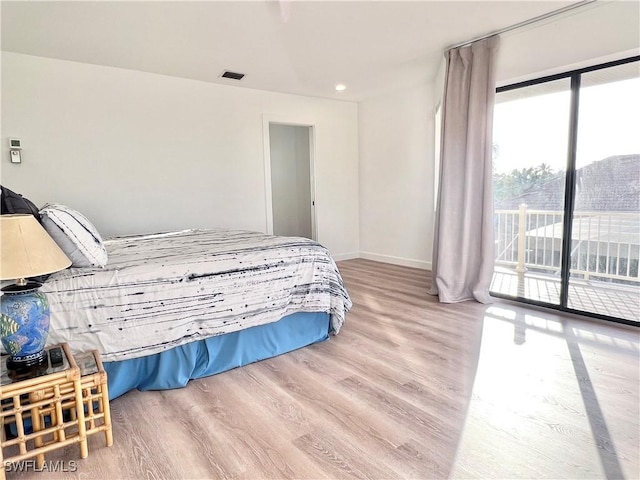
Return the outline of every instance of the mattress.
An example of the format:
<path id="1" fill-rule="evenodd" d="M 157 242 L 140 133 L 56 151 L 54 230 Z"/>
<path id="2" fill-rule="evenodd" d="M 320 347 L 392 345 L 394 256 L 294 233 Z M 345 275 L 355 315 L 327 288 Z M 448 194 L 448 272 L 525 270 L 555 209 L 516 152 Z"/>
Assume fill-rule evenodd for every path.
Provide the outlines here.
<path id="1" fill-rule="evenodd" d="M 48 296 L 51 312 L 49 343 L 68 342 L 75 351 L 98 350 L 105 362 L 125 360 L 147 356 L 195 341 L 274 322 L 290 314 L 301 312 L 324 312 L 330 314 L 330 332 L 338 333 L 352 304 L 335 263 L 326 249 L 316 242 L 304 238 L 271 236 L 256 232 L 215 229 L 211 230 L 194 230 L 139 236 L 114 238 L 104 242 L 110 257 L 106 268 L 71 268 L 51 276 L 41 289 Z"/>

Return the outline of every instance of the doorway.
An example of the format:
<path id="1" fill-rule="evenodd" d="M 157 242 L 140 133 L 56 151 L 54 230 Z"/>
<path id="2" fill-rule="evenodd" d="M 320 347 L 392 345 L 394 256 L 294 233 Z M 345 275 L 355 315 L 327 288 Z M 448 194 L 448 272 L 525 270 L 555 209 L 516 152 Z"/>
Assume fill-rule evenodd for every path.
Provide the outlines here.
<path id="1" fill-rule="evenodd" d="M 271 204 L 271 229 L 270 233 L 275 235 L 304 237 L 312 239 L 316 239 L 313 182 L 313 126 L 287 124 L 268 122 L 268 152 L 266 173 L 268 177 L 266 180 L 268 185 L 267 202 Z"/>
<path id="2" fill-rule="evenodd" d="M 498 88 L 494 113 L 493 150 L 496 259 L 491 291 L 495 295 L 636 326 L 640 325 L 640 276 L 639 272 L 640 230 L 640 123 L 635 106 L 640 100 L 639 56 Z"/>

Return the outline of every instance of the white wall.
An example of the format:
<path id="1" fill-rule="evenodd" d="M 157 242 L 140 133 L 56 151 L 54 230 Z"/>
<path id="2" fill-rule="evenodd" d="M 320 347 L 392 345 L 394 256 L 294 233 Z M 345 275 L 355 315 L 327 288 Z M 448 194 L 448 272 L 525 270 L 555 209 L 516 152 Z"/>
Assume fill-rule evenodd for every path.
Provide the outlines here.
<path id="1" fill-rule="evenodd" d="M 431 85 L 411 88 L 364 101 L 359 107 L 360 181 L 360 237 L 361 255 L 366 258 L 425 268 L 431 268 L 433 227 L 434 169 L 434 110 L 441 97 L 445 67 L 441 64 L 440 72 Z M 497 74 L 499 85 L 545 75 L 617 58 L 638 54 L 640 39 L 639 2 L 611 2 L 601 1 L 557 18 L 510 32 L 502 36 L 498 57 Z"/>
<path id="2" fill-rule="evenodd" d="M 496 78 L 499 86 L 567 71 L 612 60 L 640 54 L 640 1 L 606 1 L 601 0 L 559 16 L 503 34 L 497 60 Z"/>
<path id="3" fill-rule="evenodd" d="M 359 107 L 360 181 L 360 237 L 361 257 L 421 268 L 430 268 L 431 262 L 433 227 L 433 166 L 434 162 L 433 135 L 434 129 L 432 84 L 402 90 L 362 102 Z"/>
<path id="4" fill-rule="evenodd" d="M 64 203 L 85 213 L 104 236 L 199 227 L 203 228 L 216 226 L 266 231 L 266 222 L 263 135 L 263 114 L 281 115 L 291 118 L 302 116 L 316 125 L 316 194 L 318 238 L 338 259 L 358 253 L 358 183 L 357 104 L 246 89 L 134 71 L 2 52 L 2 184 L 28 197 L 38 205 L 54 201 Z M 7 138 L 14 136 L 23 140 L 23 163 L 15 166 L 8 161 Z"/>

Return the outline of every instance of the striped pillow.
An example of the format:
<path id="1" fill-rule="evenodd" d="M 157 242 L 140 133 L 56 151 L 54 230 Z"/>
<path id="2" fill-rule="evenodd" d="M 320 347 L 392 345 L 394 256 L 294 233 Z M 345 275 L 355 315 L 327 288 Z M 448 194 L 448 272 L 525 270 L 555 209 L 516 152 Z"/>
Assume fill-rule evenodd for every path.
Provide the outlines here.
<path id="1" fill-rule="evenodd" d="M 82 214 L 64 205 L 58 204 L 47 204 L 40 211 L 41 220 L 45 229 L 69 258 L 72 262 L 73 267 L 104 267 L 107 262 L 107 252 L 102 242 L 102 238 L 93 224 Z"/>

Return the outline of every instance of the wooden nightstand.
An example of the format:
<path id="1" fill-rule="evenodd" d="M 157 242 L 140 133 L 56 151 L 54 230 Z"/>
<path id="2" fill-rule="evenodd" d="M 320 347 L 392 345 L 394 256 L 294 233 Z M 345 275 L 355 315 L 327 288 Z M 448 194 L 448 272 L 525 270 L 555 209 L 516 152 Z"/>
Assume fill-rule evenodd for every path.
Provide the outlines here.
<path id="1" fill-rule="evenodd" d="M 2 358 L 2 367 L 0 381 L 0 460 L 2 464 L 0 479 L 5 479 L 5 466 L 11 462 L 16 463 L 35 456 L 37 469 L 42 467 L 46 453 L 75 443 L 79 444 L 81 458 L 88 457 L 87 435 L 104 431 L 107 447 L 113 444 L 107 385 L 107 378 L 97 352 L 89 352 L 73 356 L 67 344 L 61 344 L 63 355 L 62 364 L 54 368 L 49 364 L 22 376 L 6 369 L 6 356 Z M 5 450 L 9 456 L 4 458 Z"/>
<path id="2" fill-rule="evenodd" d="M 86 434 L 88 436 L 100 432 L 104 432 L 106 445 L 111 446 L 113 442 L 108 390 L 107 379 L 107 375 L 102 364 L 99 353 L 96 349 L 91 351 L 77 354 L 74 357 L 80 371 L 80 377 Z"/>

